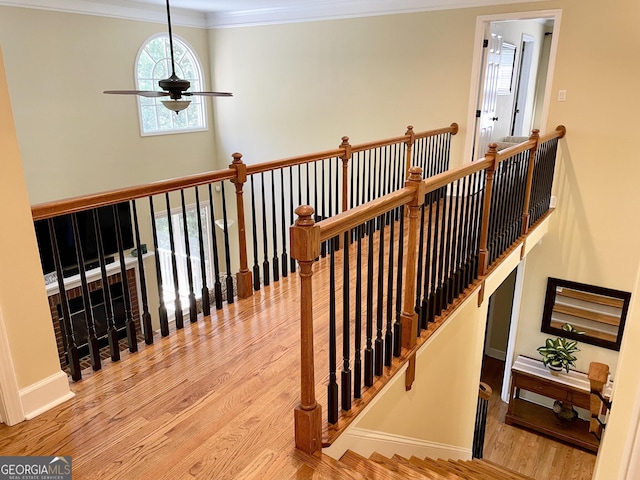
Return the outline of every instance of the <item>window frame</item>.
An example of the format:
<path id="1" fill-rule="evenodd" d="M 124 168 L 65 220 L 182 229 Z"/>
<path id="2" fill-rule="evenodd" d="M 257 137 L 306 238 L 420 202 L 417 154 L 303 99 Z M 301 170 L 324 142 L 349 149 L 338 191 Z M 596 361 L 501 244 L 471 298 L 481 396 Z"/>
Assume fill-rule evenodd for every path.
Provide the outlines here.
<path id="1" fill-rule="evenodd" d="M 138 96 L 137 100 L 137 104 L 140 132 L 141 137 L 161 135 L 166 135 L 188 133 L 208 131 L 208 109 L 205 97 L 193 96 L 187 99 L 193 101 L 186 110 L 179 113 L 184 115 L 187 110 L 199 104 L 200 104 L 202 120 L 202 126 L 187 128 L 174 128 L 162 130 L 157 130 L 145 132 L 143 122 L 143 107 L 142 102 L 145 97 Z M 200 79 L 200 90 L 206 91 L 204 71 L 201 61 L 195 49 L 183 38 L 173 34 L 174 50 L 176 42 L 180 42 L 188 51 L 194 59 L 194 67 Z M 168 42 L 169 36 L 167 32 L 160 32 L 147 38 L 140 47 L 136 56 L 134 67 L 134 83 L 137 89 L 141 89 L 139 85 L 139 74 L 138 76 L 140 57 L 144 52 L 149 43 L 158 38 L 165 38 Z M 159 102 L 169 97 L 151 97 L 155 104 L 164 108 Z M 154 90 L 159 90 L 157 83 L 158 79 L 154 79 Z M 171 115 L 176 115 L 172 111 Z"/>

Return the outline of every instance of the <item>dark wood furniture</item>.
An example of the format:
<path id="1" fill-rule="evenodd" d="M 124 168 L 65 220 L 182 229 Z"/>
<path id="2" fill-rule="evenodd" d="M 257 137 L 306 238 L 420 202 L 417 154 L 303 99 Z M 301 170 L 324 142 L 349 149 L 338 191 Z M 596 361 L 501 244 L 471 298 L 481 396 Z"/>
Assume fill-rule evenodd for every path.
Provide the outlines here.
<path id="1" fill-rule="evenodd" d="M 598 451 L 599 441 L 589 430 L 589 422 L 579 418 L 572 421 L 565 421 L 558 419 L 552 409 L 521 398 L 521 391 L 528 391 L 555 400 L 561 401 L 565 407 L 574 406 L 590 410 L 590 389 L 588 375 L 579 371 L 562 372 L 557 376 L 552 374 L 540 361 L 520 355 L 513 364 L 509 406 L 504 422 L 509 425 L 519 425 L 574 445 L 594 452 Z M 609 396 L 611 387 L 610 382 L 605 389 L 605 396 Z"/>

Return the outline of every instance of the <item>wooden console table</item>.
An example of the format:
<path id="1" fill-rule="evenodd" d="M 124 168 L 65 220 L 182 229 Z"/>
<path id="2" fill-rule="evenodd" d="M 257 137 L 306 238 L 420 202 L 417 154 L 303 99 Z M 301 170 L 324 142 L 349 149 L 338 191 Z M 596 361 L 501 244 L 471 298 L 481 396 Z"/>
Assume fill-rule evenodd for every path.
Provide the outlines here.
<path id="1" fill-rule="evenodd" d="M 523 356 L 519 356 L 513 366 L 509 407 L 504 422 L 509 425 L 519 425 L 594 452 L 598 451 L 599 443 L 595 436 L 589 432 L 589 422 L 578 418 L 571 422 L 558 419 L 552 409 L 541 406 L 527 400 L 520 398 L 520 391 L 525 390 L 562 402 L 565 407 L 574 406 L 589 410 L 590 406 L 590 388 L 587 374 L 573 370 L 568 373 L 564 371 L 555 377 L 540 361 Z M 609 398 L 611 390 L 611 381 L 605 387 L 605 396 Z"/>

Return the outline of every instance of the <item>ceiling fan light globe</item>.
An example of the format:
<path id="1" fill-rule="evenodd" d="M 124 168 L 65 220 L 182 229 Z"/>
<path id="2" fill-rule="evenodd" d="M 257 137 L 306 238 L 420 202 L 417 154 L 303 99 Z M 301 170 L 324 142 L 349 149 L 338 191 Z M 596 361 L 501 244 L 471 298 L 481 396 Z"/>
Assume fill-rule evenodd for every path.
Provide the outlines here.
<path id="1" fill-rule="evenodd" d="M 191 101 L 189 100 L 163 100 L 162 103 L 166 108 L 173 111 L 177 114 L 181 111 L 185 109 L 190 105 Z"/>

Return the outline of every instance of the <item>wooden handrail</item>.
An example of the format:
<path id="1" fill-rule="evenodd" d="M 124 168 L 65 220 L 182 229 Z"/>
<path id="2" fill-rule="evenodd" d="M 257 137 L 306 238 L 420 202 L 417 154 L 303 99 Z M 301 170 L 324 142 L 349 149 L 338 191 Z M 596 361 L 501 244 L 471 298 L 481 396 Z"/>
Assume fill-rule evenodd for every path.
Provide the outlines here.
<path id="1" fill-rule="evenodd" d="M 604 387 L 608 380 L 609 369 L 608 365 L 596 362 L 591 362 L 589 366 L 588 377 L 590 385 L 591 394 L 590 399 L 590 409 L 591 415 L 589 427 L 589 432 L 594 434 L 599 438 L 601 437 L 603 428 L 598 418 L 603 410 L 603 403 L 601 399 L 604 395 Z"/>
<path id="2" fill-rule="evenodd" d="M 116 204 L 122 202 L 170 192 L 181 189 L 233 179 L 236 175 L 236 169 L 221 170 L 161 181 L 141 186 L 122 188 L 94 194 L 39 204 L 32 206 L 32 212 L 33 220 L 40 220 L 66 214 L 75 213 L 85 210 Z"/>
<path id="3" fill-rule="evenodd" d="M 563 138 L 566 134 L 566 127 L 563 125 L 558 125 L 556 129 L 550 132 L 545 133 L 545 134 L 540 136 L 538 140 L 539 144 L 547 142 L 555 138 Z"/>

